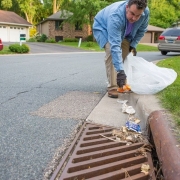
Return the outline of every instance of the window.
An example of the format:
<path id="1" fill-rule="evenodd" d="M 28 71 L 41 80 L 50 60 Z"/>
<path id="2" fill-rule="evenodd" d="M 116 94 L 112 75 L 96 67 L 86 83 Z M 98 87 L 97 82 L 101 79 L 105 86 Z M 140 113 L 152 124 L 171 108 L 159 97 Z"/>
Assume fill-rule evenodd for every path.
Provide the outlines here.
<path id="1" fill-rule="evenodd" d="M 76 22 L 75 26 L 75 30 L 81 30 L 82 32 L 82 23 L 78 21 L 79 22 Z"/>
<path id="2" fill-rule="evenodd" d="M 60 21 L 55 21 L 55 29 L 58 30 L 63 30 L 63 20 L 58 20 Z"/>
<path id="3" fill-rule="evenodd" d="M 175 29 L 172 28 L 170 29 L 165 30 L 162 34 L 162 36 L 180 36 L 180 29 L 173 28 Z"/>
<path id="4" fill-rule="evenodd" d="M 55 40 L 56 42 L 63 41 L 63 36 L 55 36 Z"/>

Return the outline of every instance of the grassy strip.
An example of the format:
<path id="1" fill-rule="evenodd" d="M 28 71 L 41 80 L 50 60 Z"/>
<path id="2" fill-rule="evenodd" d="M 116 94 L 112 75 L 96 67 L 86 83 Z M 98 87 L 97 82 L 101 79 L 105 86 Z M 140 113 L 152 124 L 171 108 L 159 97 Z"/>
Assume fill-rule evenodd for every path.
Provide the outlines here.
<path id="1" fill-rule="evenodd" d="M 136 52 L 143 51 L 159 51 L 157 47 L 146 45 L 142 44 L 138 44 L 136 50 L 138 51 Z"/>
<path id="2" fill-rule="evenodd" d="M 157 95 L 161 102 L 163 107 L 170 111 L 174 118 L 174 119 L 179 126 L 180 126 L 180 109 L 179 111 L 180 105 L 180 56 L 176 56 L 176 57 L 169 58 L 165 60 L 161 61 L 157 63 L 158 66 L 163 67 L 174 69 L 177 73 L 178 74 L 177 78 L 174 83 L 169 86 L 162 91 L 157 94 Z"/>
<path id="3" fill-rule="evenodd" d="M 104 51 L 104 49 L 100 49 L 99 45 L 97 43 L 93 42 L 82 42 L 80 47 L 79 48 L 86 50 L 100 51 Z M 137 47 L 137 52 L 142 51 L 158 51 L 158 48 L 153 46 L 146 45 L 140 44 L 138 44 Z M 58 44 L 66 46 L 69 46 L 78 48 L 78 42 L 59 42 Z"/>
<path id="4" fill-rule="evenodd" d="M 82 42 L 79 48 L 78 46 L 79 42 L 59 42 L 58 44 L 65 46 L 69 46 L 78 48 L 86 50 L 97 51 L 104 51 L 104 49 L 100 49 L 99 45 L 97 43 L 93 42 Z"/>
<path id="5" fill-rule="evenodd" d="M 0 53 L 1 55 L 6 54 L 17 54 L 15 53 L 10 51 L 8 46 L 4 46 L 3 48 L 4 49 L 0 51 Z"/>

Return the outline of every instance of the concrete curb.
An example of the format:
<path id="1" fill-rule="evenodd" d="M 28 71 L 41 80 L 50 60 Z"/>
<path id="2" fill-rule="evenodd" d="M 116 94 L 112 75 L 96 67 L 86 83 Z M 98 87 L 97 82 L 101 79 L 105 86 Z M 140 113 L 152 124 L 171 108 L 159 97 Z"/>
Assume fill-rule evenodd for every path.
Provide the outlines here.
<path id="1" fill-rule="evenodd" d="M 125 123 L 128 117 L 128 115 L 124 113 L 122 113 L 121 108 L 121 104 L 117 102 L 117 100 L 121 101 L 125 100 L 129 100 L 128 101 L 127 105 L 131 106 L 135 109 L 136 113 L 135 116 L 141 120 L 140 126 L 141 126 L 142 131 L 145 131 L 148 124 L 147 119 L 151 112 L 155 111 L 156 110 L 163 110 L 163 109 L 160 104 L 156 97 L 153 95 L 140 95 L 133 93 L 119 93 L 119 95 L 118 99 L 109 98 L 107 94 L 105 94 L 105 95 L 91 113 L 87 118 L 86 121 L 104 125 L 113 126 L 117 128 L 122 127 L 120 126 L 125 126 Z"/>

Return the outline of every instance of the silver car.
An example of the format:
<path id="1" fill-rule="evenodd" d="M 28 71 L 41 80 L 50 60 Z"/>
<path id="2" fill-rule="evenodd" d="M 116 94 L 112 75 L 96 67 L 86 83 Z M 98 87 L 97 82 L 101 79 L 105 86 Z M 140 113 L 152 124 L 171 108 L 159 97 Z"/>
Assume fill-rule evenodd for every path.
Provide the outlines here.
<path id="1" fill-rule="evenodd" d="M 176 27 L 178 28 L 169 28 L 164 31 L 159 37 L 159 41 L 158 48 L 162 55 L 166 55 L 169 52 L 180 52 L 180 28 Z"/>

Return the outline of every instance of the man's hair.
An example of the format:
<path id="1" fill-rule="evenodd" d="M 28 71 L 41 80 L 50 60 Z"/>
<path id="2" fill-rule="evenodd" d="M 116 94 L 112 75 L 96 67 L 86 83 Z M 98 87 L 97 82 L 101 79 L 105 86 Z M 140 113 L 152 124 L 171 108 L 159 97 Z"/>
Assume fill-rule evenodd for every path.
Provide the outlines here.
<path id="1" fill-rule="evenodd" d="M 147 6 L 147 0 L 129 0 L 128 5 L 129 7 L 134 4 L 136 5 L 137 9 L 145 9 Z"/>

